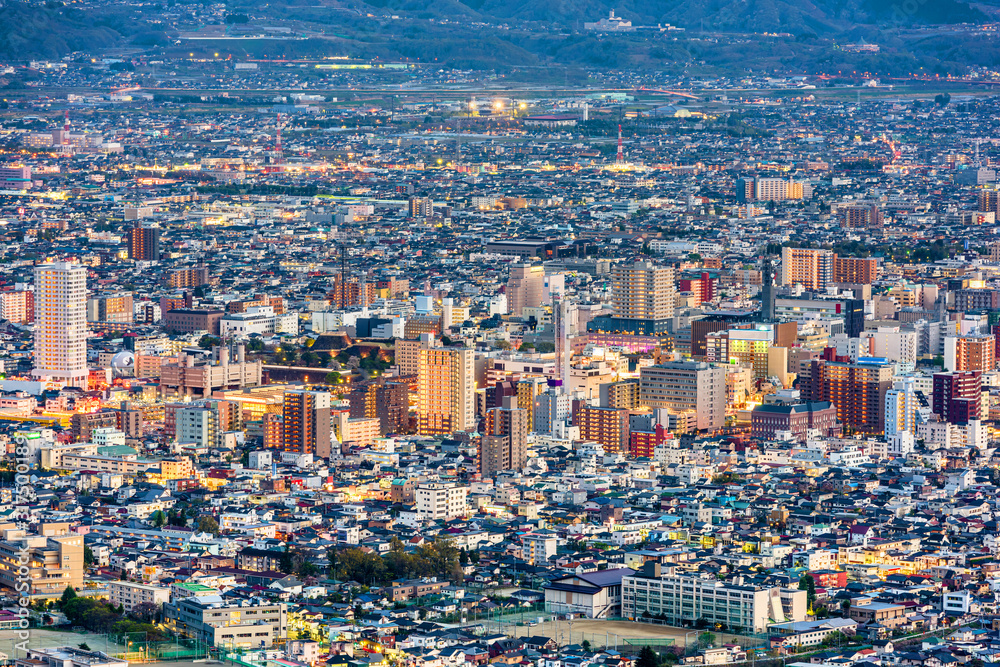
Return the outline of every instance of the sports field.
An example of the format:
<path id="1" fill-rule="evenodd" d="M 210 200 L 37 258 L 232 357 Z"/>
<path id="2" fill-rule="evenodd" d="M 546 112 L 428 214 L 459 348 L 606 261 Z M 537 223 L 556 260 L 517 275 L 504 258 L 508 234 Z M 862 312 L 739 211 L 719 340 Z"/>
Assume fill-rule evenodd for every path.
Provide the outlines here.
<path id="1" fill-rule="evenodd" d="M 86 632 L 70 632 L 33 628 L 27 631 L 31 634 L 26 644 L 30 648 L 47 648 L 67 646 L 78 647 L 82 643 L 86 643 L 89 648 L 93 650 L 115 653 L 124 651 L 124 648 L 114 643 L 109 643 L 105 636 Z M 14 658 L 13 648 L 20 640 L 15 630 L 0 630 L 0 651 Z"/>
<path id="2" fill-rule="evenodd" d="M 562 620 L 547 620 L 533 626 L 504 622 L 502 631 L 516 637 L 543 636 L 556 640 L 560 645 L 579 644 L 586 640 L 594 647 L 640 645 L 646 640 L 652 645 L 673 645 L 682 647 L 695 644 L 703 630 L 696 630 L 630 621 L 593 619 L 578 619 L 573 621 Z M 760 640 L 722 632 L 712 631 L 716 638 L 714 644 L 735 643 L 745 646 L 759 644 Z M 496 630 L 496 624 L 492 623 L 489 629 Z"/>

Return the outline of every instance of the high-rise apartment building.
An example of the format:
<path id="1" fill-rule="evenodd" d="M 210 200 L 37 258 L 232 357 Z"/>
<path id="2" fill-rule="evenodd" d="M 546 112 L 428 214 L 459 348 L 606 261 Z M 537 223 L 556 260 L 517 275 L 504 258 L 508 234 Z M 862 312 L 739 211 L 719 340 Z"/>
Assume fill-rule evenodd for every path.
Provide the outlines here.
<path id="1" fill-rule="evenodd" d="M 837 283 L 860 284 L 872 284 L 878 277 L 878 270 L 877 259 L 870 258 L 840 257 L 834 254 L 833 263 L 833 271 L 832 282 Z"/>
<path id="2" fill-rule="evenodd" d="M 884 434 L 886 439 L 889 456 L 904 456 L 913 451 L 918 417 L 918 402 L 912 378 L 906 378 L 894 382 L 893 386 L 886 394 Z"/>
<path id="3" fill-rule="evenodd" d="M 366 418 L 379 420 L 381 436 L 405 432 L 408 426 L 408 403 L 409 389 L 407 383 L 390 381 L 383 377 L 355 386 L 348 396 L 350 407 L 350 417 L 356 419 Z"/>
<path id="4" fill-rule="evenodd" d="M 475 426 L 475 394 L 474 351 L 466 348 L 432 348 L 419 350 L 417 413 L 418 417 L 418 433 L 425 435 L 449 435 L 455 432 L 472 430 Z"/>
<path id="5" fill-rule="evenodd" d="M 841 227 L 848 229 L 881 229 L 883 226 L 883 217 L 881 209 L 875 204 L 866 205 L 862 204 L 858 204 L 842 207 L 838 212 L 840 217 Z"/>
<path id="6" fill-rule="evenodd" d="M 282 447 L 284 451 L 306 453 L 310 453 L 320 458 L 329 458 L 331 453 L 331 395 L 327 392 L 304 390 L 285 391 L 283 399 L 282 422 Z"/>
<path id="7" fill-rule="evenodd" d="M 536 398 L 541 394 L 546 391 L 548 384 L 547 379 L 540 377 L 522 377 L 517 383 L 515 389 L 517 400 L 517 407 L 528 411 L 528 427 L 529 431 L 534 431 L 534 406 Z"/>
<path id="8" fill-rule="evenodd" d="M 883 433 L 884 423 L 886 394 L 892 386 L 893 366 L 880 358 L 861 358 L 855 363 L 830 362 L 821 360 L 811 360 L 809 377 L 803 383 L 804 399 L 811 401 L 829 401 L 837 407 L 838 420 L 850 431 L 869 433 Z"/>
<path id="9" fill-rule="evenodd" d="M 26 324 L 34 321 L 35 299 L 34 291 L 29 290 L 0 291 L 0 318 L 16 324 Z"/>
<path id="10" fill-rule="evenodd" d="M 524 309 L 528 307 L 537 307 L 543 304 L 544 280 L 544 267 L 540 265 L 520 264 L 511 264 L 506 288 L 506 292 L 508 303 L 508 309 L 511 315 L 520 317 Z"/>
<path id="11" fill-rule="evenodd" d="M 706 362 L 677 361 L 644 367 L 640 371 L 640 404 L 655 408 L 666 408 L 675 412 L 694 410 L 697 416 L 696 428 L 700 430 L 714 430 L 724 426 L 727 391 L 725 367 L 712 365 Z"/>
<path id="12" fill-rule="evenodd" d="M 37 266 L 34 273 L 35 294 L 34 369 L 31 373 L 37 378 L 65 383 L 72 386 L 86 387 L 88 376 L 86 356 L 86 270 L 83 266 L 62 262 Z"/>
<path id="13" fill-rule="evenodd" d="M 613 266 L 611 271 L 612 285 L 612 300 L 616 318 L 632 320 L 666 320 L 674 316 L 675 298 L 674 268 L 670 267 L 659 267 L 650 262 L 635 262 L 631 264 L 618 264 Z"/>
<path id="14" fill-rule="evenodd" d="M 629 440 L 629 415 L 628 410 L 622 409 L 588 406 L 579 401 L 574 401 L 573 417 L 574 425 L 578 426 L 581 439 L 594 441 L 602 445 L 605 451 L 609 453 L 627 453 Z"/>
<path id="15" fill-rule="evenodd" d="M 127 232 L 127 250 L 128 258 L 137 261 L 160 261 L 160 228 L 152 225 L 143 225 L 137 221 Z"/>
<path id="16" fill-rule="evenodd" d="M 192 288 L 208 284 L 210 279 L 208 267 L 204 265 L 200 265 L 192 267 L 176 269 L 170 272 L 168 279 L 169 286 L 176 289 Z"/>
<path id="17" fill-rule="evenodd" d="M 133 305 L 133 294 L 128 292 L 113 294 L 89 298 L 87 302 L 87 321 L 92 322 L 108 322 L 132 324 L 134 312 Z"/>
<path id="18" fill-rule="evenodd" d="M 785 286 L 800 285 L 809 290 L 824 290 L 833 280 L 835 254 L 830 250 L 782 247 L 781 284 Z"/>
<path id="19" fill-rule="evenodd" d="M 408 201 L 409 207 L 409 217 L 414 218 L 427 218 L 433 216 L 434 208 L 432 200 L 428 198 L 416 197 L 410 197 Z"/>
<path id="20" fill-rule="evenodd" d="M 486 415 L 484 433 L 480 440 L 479 451 L 479 459 L 480 475 L 485 479 L 494 478 L 499 472 L 511 470 L 522 471 L 527 461 L 528 410 L 518 408 L 514 397 L 507 397 L 504 407 L 488 409 Z"/>
<path id="21" fill-rule="evenodd" d="M 966 424 L 970 421 L 980 420 L 982 413 L 982 378 L 980 373 L 975 371 L 959 371 L 957 372 L 934 373 L 932 383 L 932 411 L 943 420 L 958 424 Z"/>
<path id="22" fill-rule="evenodd" d="M 947 336 L 944 340 L 944 369 L 948 371 L 969 371 L 988 372 L 996 369 L 996 343 L 993 335 L 977 335 L 971 334 L 960 336 Z"/>

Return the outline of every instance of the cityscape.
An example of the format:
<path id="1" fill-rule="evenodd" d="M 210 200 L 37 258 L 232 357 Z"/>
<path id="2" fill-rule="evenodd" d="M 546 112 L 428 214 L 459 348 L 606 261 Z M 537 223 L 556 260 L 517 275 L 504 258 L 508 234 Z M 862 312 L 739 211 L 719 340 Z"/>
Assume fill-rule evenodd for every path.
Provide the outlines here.
<path id="1" fill-rule="evenodd" d="M 661 0 L 623 5 L 373 0 L 331 3 L 11 1 L 0 6 L 0 558 L 0 662 L 15 667 L 200 667 L 671 667 L 678 665 L 773 667 L 990 667 L 1000 659 L 1000 6 L 961 2 L 693 3 Z"/>

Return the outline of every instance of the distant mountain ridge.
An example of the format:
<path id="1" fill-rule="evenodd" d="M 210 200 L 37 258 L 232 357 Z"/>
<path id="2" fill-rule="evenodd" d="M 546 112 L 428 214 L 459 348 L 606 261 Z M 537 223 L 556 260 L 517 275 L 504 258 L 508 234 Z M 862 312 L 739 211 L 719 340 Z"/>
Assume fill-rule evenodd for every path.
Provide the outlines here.
<path id="1" fill-rule="evenodd" d="M 362 0 L 368 6 L 409 14 L 443 18 L 459 16 L 494 21 L 526 21 L 561 25 L 571 29 L 582 29 L 582 24 L 608 16 L 611 11 L 637 25 L 653 26 L 667 23 L 681 27 L 744 32 L 809 32 L 827 34 L 849 29 L 858 24 L 893 25 L 983 22 L 990 20 L 982 11 L 961 0 L 621 0 L 615 1 L 595 0 L 450 0 Z"/>

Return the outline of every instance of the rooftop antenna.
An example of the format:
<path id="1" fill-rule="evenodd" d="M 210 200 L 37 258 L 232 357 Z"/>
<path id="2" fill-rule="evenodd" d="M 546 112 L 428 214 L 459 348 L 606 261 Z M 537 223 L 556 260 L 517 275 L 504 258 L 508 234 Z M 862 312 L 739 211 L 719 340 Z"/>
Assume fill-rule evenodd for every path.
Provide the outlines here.
<path id="1" fill-rule="evenodd" d="M 618 136 L 617 149 L 616 164 L 620 165 L 624 163 L 623 152 L 622 136 L 621 123 L 618 126 Z"/>

